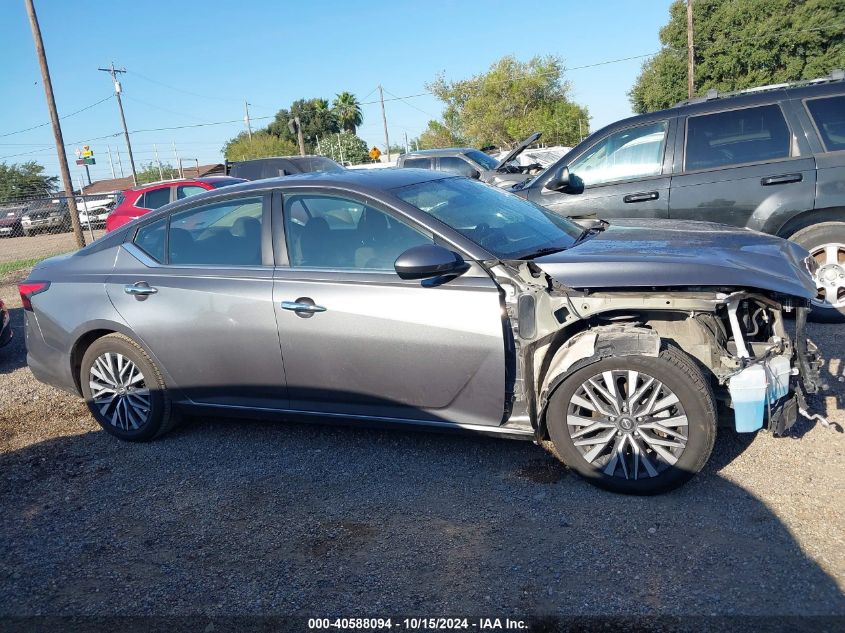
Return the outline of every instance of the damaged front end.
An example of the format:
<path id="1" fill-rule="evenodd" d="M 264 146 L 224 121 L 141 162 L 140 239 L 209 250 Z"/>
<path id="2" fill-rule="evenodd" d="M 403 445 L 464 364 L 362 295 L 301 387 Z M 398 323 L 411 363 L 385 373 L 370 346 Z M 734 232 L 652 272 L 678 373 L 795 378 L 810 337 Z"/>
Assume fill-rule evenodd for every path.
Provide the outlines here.
<path id="1" fill-rule="evenodd" d="M 578 290 L 564 286 L 533 261 L 497 261 L 490 269 L 502 290 L 504 309 L 515 352 L 506 422 L 508 426 L 533 427 L 538 440 L 545 439 L 545 409 L 553 390 L 577 369 L 606 357 L 632 355 L 657 356 L 666 345 L 674 345 L 696 361 L 709 377 L 717 401 L 733 412 L 733 426 L 742 433 L 765 428 L 780 436 L 795 423 L 799 413 L 828 424 L 821 416 L 808 414 L 805 395 L 824 388 L 819 374 L 822 361 L 817 348 L 806 337 L 805 328 L 808 306 L 803 299 L 755 290 L 703 287 Z M 794 335 L 788 332 L 784 319 L 784 312 L 795 311 Z"/>

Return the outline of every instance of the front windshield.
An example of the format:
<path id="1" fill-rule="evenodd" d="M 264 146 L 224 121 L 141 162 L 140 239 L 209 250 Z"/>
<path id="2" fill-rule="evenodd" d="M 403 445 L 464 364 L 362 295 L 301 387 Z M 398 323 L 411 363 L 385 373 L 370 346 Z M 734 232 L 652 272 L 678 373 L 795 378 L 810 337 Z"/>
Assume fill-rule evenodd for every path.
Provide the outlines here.
<path id="1" fill-rule="evenodd" d="M 554 214 L 531 202 L 476 181 L 462 178 L 448 178 L 422 182 L 393 190 L 396 196 L 419 209 L 430 214 L 501 259 L 519 259 L 549 249 L 563 250 L 573 245 L 582 232 L 582 228 L 565 218 Z"/>
<path id="2" fill-rule="evenodd" d="M 466 156 L 487 170 L 492 170 L 496 168 L 499 161 L 487 154 L 478 150 L 471 150 L 466 152 Z"/>

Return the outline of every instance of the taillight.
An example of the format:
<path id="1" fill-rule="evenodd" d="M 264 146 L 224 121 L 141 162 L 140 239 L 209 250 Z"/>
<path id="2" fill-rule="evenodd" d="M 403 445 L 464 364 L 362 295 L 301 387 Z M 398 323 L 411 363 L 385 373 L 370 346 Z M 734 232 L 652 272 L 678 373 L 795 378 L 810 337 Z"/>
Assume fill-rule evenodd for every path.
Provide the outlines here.
<path id="1" fill-rule="evenodd" d="M 50 282 L 26 281 L 17 284 L 23 308 L 26 310 L 32 311 L 31 297 L 47 290 L 50 286 Z"/>

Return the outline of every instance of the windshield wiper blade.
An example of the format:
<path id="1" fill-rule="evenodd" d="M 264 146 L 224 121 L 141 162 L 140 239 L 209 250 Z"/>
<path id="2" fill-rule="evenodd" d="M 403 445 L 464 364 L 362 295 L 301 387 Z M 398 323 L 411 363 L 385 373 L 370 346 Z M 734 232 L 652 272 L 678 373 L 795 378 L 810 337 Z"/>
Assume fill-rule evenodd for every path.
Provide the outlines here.
<path id="1" fill-rule="evenodd" d="M 559 252 L 566 250 L 567 247 L 557 246 L 559 247 L 545 247 L 532 252 L 526 255 L 520 257 L 517 259 L 522 260 L 533 259 L 542 256 Z"/>

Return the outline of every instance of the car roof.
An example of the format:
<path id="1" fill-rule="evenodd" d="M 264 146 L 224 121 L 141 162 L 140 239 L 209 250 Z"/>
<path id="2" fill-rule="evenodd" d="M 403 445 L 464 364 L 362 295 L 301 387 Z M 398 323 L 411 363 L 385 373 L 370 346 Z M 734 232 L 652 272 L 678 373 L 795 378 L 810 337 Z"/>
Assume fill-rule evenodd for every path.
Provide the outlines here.
<path id="1" fill-rule="evenodd" d="M 244 179 L 222 175 L 217 176 L 208 176 L 188 178 L 180 178 L 168 180 L 164 180 L 147 183 L 139 186 L 124 190 L 124 192 L 136 192 L 143 191 L 152 187 L 164 186 L 197 182 L 210 183 L 208 184 L 225 181 L 234 181 L 239 182 Z"/>
<path id="2" fill-rule="evenodd" d="M 440 148 L 436 149 L 420 150 L 409 152 L 404 155 L 405 157 L 418 156 L 440 155 L 444 154 L 465 153 L 469 151 L 479 151 L 474 148 L 462 147 L 454 147 L 452 148 Z"/>
<path id="3" fill-rule="evenodd" d="M 321 187 L 342 188 L 361 191 L 368 190 L 389 190 L 423 182 L 445 179 L 456 175 L 446 172 L 439 172 L 423 169 L 384 168 L 371 170 L 346 170 L 339 172 L 311 172 L 256 180 L 229 186 L 215 190 L 217 194 L 263 190 L 279 187 L 294 188 Z"/>

